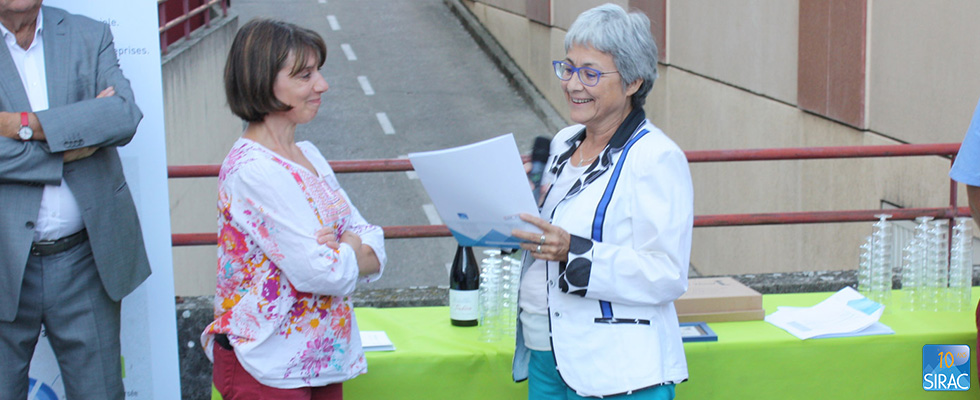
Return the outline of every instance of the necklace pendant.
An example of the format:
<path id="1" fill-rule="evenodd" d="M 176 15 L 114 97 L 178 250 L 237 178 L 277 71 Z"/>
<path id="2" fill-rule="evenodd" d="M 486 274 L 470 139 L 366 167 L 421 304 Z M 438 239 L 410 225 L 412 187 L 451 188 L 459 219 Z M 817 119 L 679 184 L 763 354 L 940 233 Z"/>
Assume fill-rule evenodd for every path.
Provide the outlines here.
<path id="1" fill-rule="evenodd" d="M 577 166 L 581 167 L 586 165 L 586 163 L 590 163 L 598 157 L 601 153 L 601 152 L 592 157 L 591 157 L 587 160 L 586 161 L 582 155 L 583 152 L 580 149 L 579 154 L 579 162 Z"/>

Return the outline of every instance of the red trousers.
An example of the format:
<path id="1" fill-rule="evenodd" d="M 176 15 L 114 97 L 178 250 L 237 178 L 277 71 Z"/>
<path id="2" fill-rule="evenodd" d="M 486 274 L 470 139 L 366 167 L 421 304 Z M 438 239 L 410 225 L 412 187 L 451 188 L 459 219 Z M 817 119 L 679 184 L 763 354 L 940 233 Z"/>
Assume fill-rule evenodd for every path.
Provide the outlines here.
<path id="1" fill-rule="evenodd" d="M 306 387 L 291 389 L 281 389 L 268 386 L 257 381 L 241 366 L 234 351 L 225 349 L 215 343 L 213 354 L 214 358 L 213 381 L 215 387 L 221 395 L 223 400 L 343 400 L 342 383 L 337 383 L 319 387 Z"/>

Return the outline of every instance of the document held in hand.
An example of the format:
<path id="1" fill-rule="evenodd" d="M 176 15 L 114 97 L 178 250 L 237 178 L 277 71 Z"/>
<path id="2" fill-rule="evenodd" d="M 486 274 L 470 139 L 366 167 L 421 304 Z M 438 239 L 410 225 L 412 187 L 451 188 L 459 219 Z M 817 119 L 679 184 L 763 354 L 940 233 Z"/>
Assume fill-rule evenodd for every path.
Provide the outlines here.
<path id="1" fill-rule="evenodd" d="M 495 138 L 459 147 L 426 152 L 410 153 L 409 158 L 440 217 L 450 230 L 461 246 L 479 247 L 518 248 L 521 241 L 510 234 L 514 228 L 532 232 L 541 232 L 536 227 L 521 220 L 518 215 L 523 212 L 537 217 L 538 211 L 513 134 L 507 134 Z"/>

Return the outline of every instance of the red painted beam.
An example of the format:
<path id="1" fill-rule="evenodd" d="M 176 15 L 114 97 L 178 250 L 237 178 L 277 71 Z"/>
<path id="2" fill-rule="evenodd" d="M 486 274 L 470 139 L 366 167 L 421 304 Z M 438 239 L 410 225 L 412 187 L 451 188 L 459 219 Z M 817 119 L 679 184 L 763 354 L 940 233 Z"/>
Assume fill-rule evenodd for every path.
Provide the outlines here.
<path id="1" fill-rule="evenodd" d="M 386 239 L 422 238 L 433 237 L 447 237 L 451 236 L 449 229 L 444 225 L 422 225 L 418 226 L 391 226 L 383 227 Z M 184 234 L 172 234 L 172 246 L 186 246 L 213 245 L 217 244 L 217 233 L 186 233 Z"/>
<path id="2" fill-rule="evenodd" d="M 941 144 L 862 146 L 755 149 L 685 151 L 690 163 L 710 162 L 785 160 L 884 157 L 907 156 L 951 156 L 957 153 L 960 143 L 947 143 Z M 338 173 L 411 171 L 412 167 L 408 159 L 376 159 L 374 160 L 346 160 L 330 161 L 331 168 Z M 220 165 L 182 165 L 168 167 L 169 178 L 217 177 Z M 529 161 L 529 156 L 523 156 L 525 162 Z"/>
<path id="3" fill-rule="evenodd" d="M 889 220 L 912 220 L 921 216 L 932 216 L 938 218 L 970 217 L 970 211 L 967 206 L 954 209 L 948 208 L 913 208 L 881 210 L 860 210 L 804 212 L 766 213 L 732 214 L 702 215 L 694 217 L 694 227 L 703 227 L 761 225 L 790 224 L 828 223 L 878 221 L 878 214 L 888 214 L 892 216 Z"/>
<path id="4" fill-rule="evenodd" d="M 689 151 L 685 152 L 689 161 L 693 163 L 704 162 L 749 161 L 780 160 L 856 158 L 906 156 L 947 156 L 956 155 L 961 143 L 946 143 L 944 144 L 916 144 L 867 146 L 819 147 L 791 148 L 713 150 Z"/>
<path id="5" fill-rule="evenodd" d="M 794 148 L 692 151 L 686 152 L 690 162 L 750 161 L 910 156 L 955 156 L 960 146 L 959 142 L 940 144 L 867 146 Z M 857 222 L 876 221 L 878 215 L 884 213 L 892 215 L 892 220 L 911 220 L 921 216 L 932 216 L 938 218 L 970 217 L 969 207 L 956 207 L 955 197 L 948 208 L 923 208 L 879 210 L 818 211 L 771 213 L 724 214 L 694 216 L 694 227 L 697 227 Z M 330 162 L 331 167 L 338 173 L 412 171 L 411 161 L 404 159 L 379 159 L 375 160 L 343 160 Z M 384 226 L 385 238 L 392 239 L 431 237 L 447 237 L 452 235 L 445 225 L 423 225 L 419 226 Z M 169 178 L 216 177 L 219 171 L 220 165 L 185 165 L 168 167 Z M 216 233 L 172 234 L 172 246 L 213 245 L 217 243 Z M 951 196 L 955 196 L 955 184 L 952 185 Z M 529 156 L 523 156 L 524 162 L 528 161 Z"/>

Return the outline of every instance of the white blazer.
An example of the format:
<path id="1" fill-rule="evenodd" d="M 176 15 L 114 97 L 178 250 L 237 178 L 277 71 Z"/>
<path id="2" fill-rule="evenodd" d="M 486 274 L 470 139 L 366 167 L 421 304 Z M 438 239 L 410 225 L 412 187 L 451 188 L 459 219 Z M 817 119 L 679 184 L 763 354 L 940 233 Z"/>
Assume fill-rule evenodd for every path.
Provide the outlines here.
<path id="1" fill-rule="evenodd" d="M 673 302 L 687 290 L 693 219 L 693 189 L 686 156 L 676 144 L 644 117 L 641 111 L 630 115 L 599 158 L 555 208 L 551 222 L 572 234 L 568 262 L 547 262 L 548 303 L 552 346 L 559 374 L 567 385 L 581 396 L 608 396 L 686 380 L 688 373 L 677 317 Z M 543 180 L 554 181 L 584 133 L 582 124 L 562 129 L 552 141 L 549 167 Z M 526 380 L 529 355 L 518 322 L 517 345 L 514 363 L 514 380 Z M 612 178 L 618 175 L 606 208 L 599 206 Z M 599 225 L 597 211 L 604 208 L 605 212 Z M 618 167 L 625 149 L 629 149 L 625 161 Z M 531 264 L 526 252 L 525 269 Z"/>

